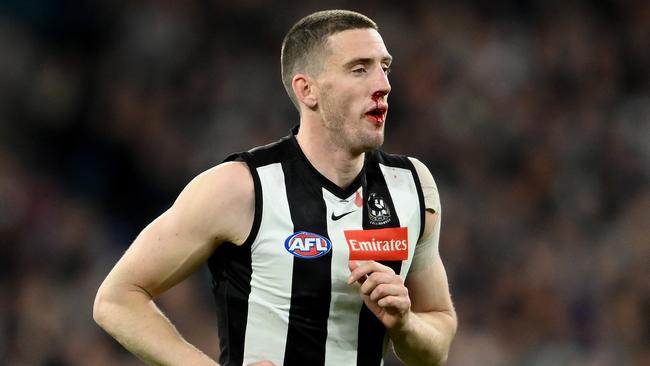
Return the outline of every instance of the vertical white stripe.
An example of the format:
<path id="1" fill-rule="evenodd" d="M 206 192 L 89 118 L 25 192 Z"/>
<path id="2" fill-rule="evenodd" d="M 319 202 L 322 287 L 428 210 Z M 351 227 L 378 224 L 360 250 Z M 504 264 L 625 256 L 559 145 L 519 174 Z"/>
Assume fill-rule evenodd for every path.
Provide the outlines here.
<path id="1" fill-rule="evenodd" d="M 410 170 L 402 168 L 392 167 L 381 164 L 379 164 L 388 187 L 396 212 L 402 227 L 408 227 L 408 234 L 409 256 L 407 261 L 403 261 L 400 274 L 404 279 L 408 273 L 412 260 L 415 247 L 419 238 L 420 226 L 420 207 L 415 181 Z"/>
<path id="2" fill-rule="evenodd" d="M 323 188 L 323 195 L 327 210 L 327 228 L 329 237 L 332 243 L 331 285 L 332 289 L 328 322 L 328 335 L 326 343 L 325 365 L 335 366 L 356 364 L 358 340 L 358 333 L 359 313 L 362 305 L 362 301 L 357 289 L 357 284 L 347 285 L 347 279 L 350 274 L 348 265 L 349 251 L 343 230 L 361 230 L 363 209 L 355 205 L 355 194 L 343 201 Z M 332 213 L 340 215 L 351 211 L 354 211 L 336 221 L 332 220 Z"/>
<path id="3" fill-rule="evenodd" d="M 252 267 L 251 290 L 248 303 L 248 314 L 244 350 L 244 365 L 261 360 L 270 360 L 279 366 L 283 363 L 286 341 L 292 282 L 293 256 L 284 249 L 284 240 L 294 232 L 289 209 L 283 171 L 280 162 L 257 168 L 261 183 L 263 204 L 261 222 L 258 236 L 252 245 Z"/>

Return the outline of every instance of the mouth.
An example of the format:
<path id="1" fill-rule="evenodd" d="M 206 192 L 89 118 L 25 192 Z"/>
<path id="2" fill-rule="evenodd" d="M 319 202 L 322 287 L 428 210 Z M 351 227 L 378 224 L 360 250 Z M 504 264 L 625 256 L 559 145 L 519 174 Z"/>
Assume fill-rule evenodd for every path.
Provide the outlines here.
<path id="1" fill-rule="evenodd" d="M 373 108 L 364 114 L 369 118 L 377 125 L 380 125 L 385 122 L 385 120 L 387 112 L 387 106 L 380 106 Z"/>

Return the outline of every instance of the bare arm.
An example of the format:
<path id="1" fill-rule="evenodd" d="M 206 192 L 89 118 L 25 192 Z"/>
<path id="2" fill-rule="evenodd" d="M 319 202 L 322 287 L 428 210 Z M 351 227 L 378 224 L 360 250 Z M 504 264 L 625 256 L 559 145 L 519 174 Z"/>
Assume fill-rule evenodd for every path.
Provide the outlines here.
<path id="1" fill-rule="evenodd" d="M 126 348 L 147 363 L 154 365 L 217 365 L 214 361 L 183 339 L 173 326 L 152 301 L 155 297 L 184 279 L 208 258 L 221 242 L 227 241 L 242 244 L 251 228 L 254 206 L 253 183 L 247 167 L 242 163 L 226 163 L 201 174 L 190 183 L 179 196 L 173 206 L 144 229 L 108 275 L 98 290 L 93 313 L 95 321 Z"/>
<path id="2" fill-rule="evenodd" d="M 436 250 L 431 266 L 420 271 L 410 273 L 405 284 L 408 289 L 411 305 L 410 310 L 402 323 L 389 331 L 396 353 L 400 359 L 409 365 L 437 365 L 445 362 L 457 327 L 457 319 L 450 296 L 446 273 L 440 257 Z M 437 214 L 427 212 L 427 226 L 424 238 L 437 219 Z"/>
<path id="3" fill-rule="evenodd" d="M 416 250 L 416 255 L 406 282 L 411 302 L 411 319 L 404 323 L 404 328 L 396 328 L 390 332 L 396 352 L 400 358 L 409 364 L 422 364 L 421 359 L 429 360 L 424 364 L 437 364 L 442 363 L 446 360 L 450 345 L 457 329 L 457 320 L 449 292 L 449 288 L 446 273 L 438 251 L 438 243 L 440 232 L 441 206 L 437 186 L 430 171 L 423 163 L 416 159 L 410 158 L 417 172 L 424 195 L 426 211 L 424 232 Z"/>
<path id="4" fill-rule="evenodd" d="M 445 362 L 457 327 L 457 319 L 450 296 L 446 273 L 438 251 L 438 241 L 440 230 L 440 201 L 436 185 L 431 174 L 424 164 L 416 159 L 411 159 L 418 174 L 425 198 L 426 211 L 424 232 L 416 250 L 415 256 L 405 283 L 392 269 L 375 262 L 370 262 L 359 265 L 355 263 L 350 264 L 351 274 L 349 283 L 356 281 L 361 284 L 360 291 L 367 306 L 387 328 L 397 354 L 400 359 L 409 365 L 439 365 Z"/>
<path id="5" fill-rule="evenodd" d="M 359 264 L 354 262 L 350 263 L 351 274 L 348 283 L 356 282 L 360 284 L 360 292 L 365 303 L 368 307 L 387 328 L 398 357 L 408 365 L 440 365 L 446 361 L 450 345 L 456 331 L 457 321 L 450 296 L 445 271 L 437 251 L 429 266 L 408 276 L 406 282 L 390 268 L 374 261 Z M 437 215 L 427 211 L 424 238 L 430 237 Z"/>

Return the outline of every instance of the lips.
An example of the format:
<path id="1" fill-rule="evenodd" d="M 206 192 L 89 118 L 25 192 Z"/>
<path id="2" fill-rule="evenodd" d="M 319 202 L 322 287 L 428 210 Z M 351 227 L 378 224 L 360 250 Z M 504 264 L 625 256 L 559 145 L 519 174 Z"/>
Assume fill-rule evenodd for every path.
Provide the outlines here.
<path id="1" fill-rule="evenodd" d="M 386 115 L 387 111 L 387 105 L 379 105 L 375 107 L 366 112 L 365 115 L 372 120 L 377 124 L 382 124 L 385 120 Z"/>

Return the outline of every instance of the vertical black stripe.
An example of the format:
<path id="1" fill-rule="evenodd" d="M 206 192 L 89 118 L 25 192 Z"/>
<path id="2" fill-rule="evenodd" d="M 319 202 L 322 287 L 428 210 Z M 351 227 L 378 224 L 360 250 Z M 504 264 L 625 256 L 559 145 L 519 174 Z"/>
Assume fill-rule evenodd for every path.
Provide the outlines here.
<path id="1" fill-rule="evenodd" d="M 412 162 L 406 157 L 406 162 L 408 163 L 408 167 L 412 174 L 414 182 L 418 196 L 418 200 L 420 209 L 420 229 L 418 239 L 421 239 L 424 232 L 425 227 L 425 223 L 426 217 L 425 218 L 426 209 L 422 187 L 417 171 L 414 166 Z"/>
<path id="2" fill-rule="evenodd" d="M 321 257 L 313 259 L 294 258 L 293 267 L 290 312 L 284 360 L 284 366 L 324 365 L 327 333 L 327 325 L 331 296 L 331 269 L 332 251 Z M 311 174 L 301 160 L 295 159 L 281 163 L 284 173 L 290 213 L 294 228 L 294 232 L 301 231 L 307 231 L 327 237 L 327 226 L 326 207 L 320 186 L 311 179 Z"/>
<path id="3" fill-rule="evenodd" d="M 384 177 L 378 164 L 374 159 L 366 162 L 366 183 L 363 194 L 364 199 L 363 214 L 363 230 L 395 227 L 400 227 L 400 223 Z M 376 316 L 364 304 L 361 309 L 359 319 L 358 342 L 357 365 L 364 366 L 379 366 L 383 357 L 384 342 L 386 333 L 386 329 Z M 374 222 L 370 218 L 369 205 L 368 201 L 372 194 L 377 198 L 381 199 L 387 206 L 390 212 L 390 221 L 383 223 Z M 392 268 L 396 273 L 400 273 L 402 261 L 381 261 L 381 263 Z"/>
<path id="4" fill-rule="evenodd" d="M 250 282 L 252 273 L 251 268 L 251 248 L 250 244 L 239 246 L 229 243 L 223 243 L 209 260 L 209 265 L 213 275 L 213 292 L 216 304 L 220 350 L 219 362 L 223 365 L 241 365 L 243 361 L 244 344 L 248 311 L 248 300 L 251 290 Z"/>
<path id="5" fill-rule="evenodd" d="M 251 290 L 252 267 L 251 246 L 255 239 L 259 230 L 263 205 L 260 179 L 256 169 L 250 160 L 250 153 L 232 154 L 224 161 L 245 161 L 248 165 L 253 179 L 255 196 L 255 209 L 252 227 L 248 237 L 243 245 L 237 246 L 231 243 L 223 243 L 211 256 L 208 261 L 208 266 L 213 276 L 212 289 L 216 305 L 220 352 L 219 361 L 221 365 L 241 365 L 243 361 L 245 338 L 248 310 L 248 300 Z"/>

